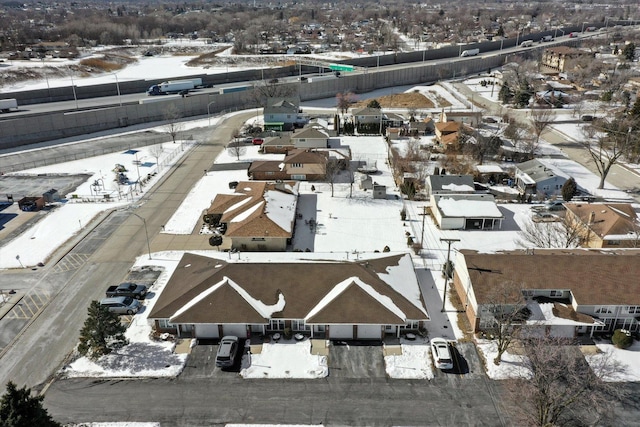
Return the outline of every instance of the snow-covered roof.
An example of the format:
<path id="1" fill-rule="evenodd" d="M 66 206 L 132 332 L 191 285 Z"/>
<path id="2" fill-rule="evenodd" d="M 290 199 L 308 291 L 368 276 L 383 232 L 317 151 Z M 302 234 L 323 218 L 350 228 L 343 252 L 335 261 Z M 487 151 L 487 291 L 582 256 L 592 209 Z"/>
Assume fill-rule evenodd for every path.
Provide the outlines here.
<path id="1" fill-rule="evenodd" d="M 500 219 L 504 218 L 503 214 L 499 210 L 492 195 L 486 194 L 475 194 L 473 195 L 437 195 L 433 196 L 438 208 L 444 217 L 459 218 L 496 218 Z"/>

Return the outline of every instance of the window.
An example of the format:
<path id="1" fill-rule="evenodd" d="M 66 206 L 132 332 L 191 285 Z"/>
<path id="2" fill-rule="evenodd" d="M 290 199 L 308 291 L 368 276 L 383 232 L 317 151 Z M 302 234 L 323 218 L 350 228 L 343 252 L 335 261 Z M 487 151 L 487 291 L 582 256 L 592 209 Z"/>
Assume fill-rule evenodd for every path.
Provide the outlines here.
<path id="1" fill-rule="evenodd" d="M 523 290 L 523 296 L 528 297 L 532 297 L 533 295 L 533 291 L 531 290 Z"/>
<path id="2" fill-rule="evenodd" d="M 297 331 L 306 331 L 310 330 L 310 326 L 306 325 L 305 324 L 304 320 L 292 320 L 292 330 Z"/>
<path id="3" fill-rule="evenodd" d="M 252 240 L 250 241 L 265 241 L 265 238 L 261 238 L 255 237 L 250 239 Z"/>
<path id="4" fill-rule="evenodd" d="M 271 319 L 269 323 L 269 329 L 272 330 L 283 330 L 285 327 L 285 321 L 281 319 Z"/>
<path id="5" fill-rule="evenodd" d="M 303 165 L 300 163 L 292 163 L 292 167 L 295 168 L 301 168 Z"/>
<path id="6" fill-rule="evenodd" d="M 610 308 L 612 307 L 604 306 L 597 306 L 594 312 L 597 314 L 609 314 L 613 313 L 613 310 Z"/>
<path id="7" fill-rule="evenodd" d="M 640 306 L 626 306 L 625 308 L 624 306 L 624 311 L 629 314 L 640 314 Z"/>
<path id="8" fill-rule="evenodd" d="M 406 329 L 410 329 L 415 330 L 419 329 L 419 321 L 408 321 L 402 328 Z"/>
<path id="9" fill-rule="evenodd" d="M 304 143 L 302 142 L 306 142 L 306 139 L 305 138 L 301 138 L 300 137 L 299 142 Z"/>
<path id="10" fill-rule="evenodd" d="M 610 246 L 619 246 L 621 244 L 620 240 L 606 240 L 605 243 L 606 244 Z"/>
<path id="11" fill-rule="evenodd" d="M 268 171 L 267 170 L 266 175 L 272 175 L 275 173 L 272 171 Z"/>
<path id="12" fill-rule="evenodd" d="M 563 293 L 563 291 L 559 290 L 554 290 L 550 291 L 550 296 L 553 297 L 562 297 Z"/>
<path id="13" fill-rule="evenodd" d="M 292 174 L 291 177 L 291 179 L 296 180 L 304 180 L 306 179 L 306 175 L 302 174 Z"/>
<path id="14" fill-rule="evenodd" d="M 174 328 L 174 325 L 170 323 L 168 319 L 159 319 L 158 322 L 158 327 L 162 329 Z"/>

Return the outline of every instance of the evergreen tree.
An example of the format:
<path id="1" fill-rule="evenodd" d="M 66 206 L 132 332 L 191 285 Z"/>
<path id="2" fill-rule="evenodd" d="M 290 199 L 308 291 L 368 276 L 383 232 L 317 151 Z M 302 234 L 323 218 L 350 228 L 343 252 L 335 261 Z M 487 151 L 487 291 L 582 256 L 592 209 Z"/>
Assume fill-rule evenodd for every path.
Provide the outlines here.
<path id="1" fill-rule="evenodd" d="M 7 385 L 5 393 L 0 400 L 0 427 L 31 427 L 35 426 L 42 427 L 60 427 L 61 424 L 53 420 L 46 410 L 42 407 L 42 403 L 44 396 L 31 397 L 31 390 L 25 387 L 18 389 L 14 383 L 10 381 Z"/>
<path id="2" fill-rule="evenodd" d="M 128 342 L 124 335 L 126 328 L 120 321 L 118 315 L 109 311 L 107 307 L 101 306 L 98 301 L 92 301 L 88 309 L 88 316 L 80 332 L 80 342 L 78 346 L 79 353 L 92 359 L 96 359 L 102 356 L 110 353 L 113 349 L 120 348 L 127 344 Z"/>
<path id="3" fill-rule="evenodd" d="M 640 97 L 637 97 L 630 111 L 629 112 L 630 115 L 636 118 L 640 118 Z"/>
<path id="4" fill-rule="evenodd" d="M 563 200 L 566 201 L 570 201 L 577 193 L 577 184 L 574 178 L 570 177 L 563 185 L 561 191 Z"/>
<path id="5" fill-rule="evenodd" d="M 636 45 L 633 43 L 629 43 L 627 44 L 626 44 L 621 53 L 624 58 L 628 61 L 632 61 L 634 60 Z"/>
<path id="6" fill-rule="evenodd" d="M 367 105 L 368 108 L 379 109 L 381 108 L 381 106 L 379 102 L 375 99 L 372 99 Z"/>
<path id="7" fill-rule="evenodd" d="M 511 102 L 513 98 L 513 93 L 511 89 L 508 84 L 504 83 L 501 88 L 498 94 L 499 99 L 503 104 L 507 104 Z"/>

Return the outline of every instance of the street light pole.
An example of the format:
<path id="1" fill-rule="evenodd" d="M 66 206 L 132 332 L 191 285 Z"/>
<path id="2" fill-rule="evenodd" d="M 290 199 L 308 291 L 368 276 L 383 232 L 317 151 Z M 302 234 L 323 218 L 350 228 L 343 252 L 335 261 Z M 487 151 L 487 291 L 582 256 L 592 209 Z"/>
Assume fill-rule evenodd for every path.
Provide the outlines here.
<path id="1" fill-rule="evenodd" d="M 132 213 L 132 214 L 142 220 L 143 222 L 145 233 L 147 243 L 148 253 L 148 257 L 150 261 L 152 259 L 151 254 L 149 239 L 147 227 L 146 223 L 146 219 L 133 212 Z"/>
<path id="2" fill-rule="evenodd" d="M 77 96 L 74 82 L 72 73 L 71 75 L 72 90 L 73 92 L 76 108 L 77 109 L 79 109 L 78 104 Z"/>
<path id="3" fill-rule="evenodd" d="M 207 109 L 208 123 L 209 127 L 211 125 L 210 120 L 210 107 L 213 103 L 214 105 L 216 101 L 212 101 L 207 104 Z"/>
<path id="4" fill-rule="evenodd" d="M 455 242 L 459 242 L 461 239 L 441 238 L 440 239 L 441 242 L 445 242 L 448 244 L 447 261 L 445 265 L 445 284 L 443 298 L 443 302 L 441 312 L 445 312 L 445 307 L 447 291 L 447 286 L 449 279 L 450 254 L 451 244 Z"/>
<path id="5" fill-rule="evenodd" d="M 119 105 L 122 106 L 121 94 L 117 74 L 113 73 L 114 76 L 116 81 L 117 91 L 119 101 Z"/>

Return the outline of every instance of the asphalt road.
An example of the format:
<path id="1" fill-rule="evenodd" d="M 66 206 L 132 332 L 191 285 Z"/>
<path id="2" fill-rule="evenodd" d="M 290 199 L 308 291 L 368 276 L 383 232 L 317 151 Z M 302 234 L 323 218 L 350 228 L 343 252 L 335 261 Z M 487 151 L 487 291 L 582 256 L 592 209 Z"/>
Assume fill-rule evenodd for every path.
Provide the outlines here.
<path id="1" fill-rule="evenodd" d="M 484 378 L 462 379 L 453 375 L 439 377 L 433 380 L 393 380 L 381 378 L 329 378 L 314 380 L 243 380 L 238 378 L 174 380 L 158 379 L 129 381 L 84 379 L 56 381 L 48 390 L 44 403 L 50 414 L 57 420 L 63 422 L 88 420 L 97 421 L 154 421 L 169 426 L 208 426 L 229 423 L 303 424 L 389 426 L 393 425 L 484 426 L 502 426 L 511 425 L 501 414 L 497 384 Z"/>

